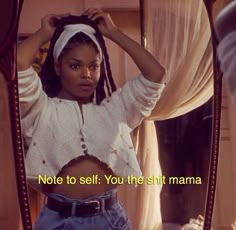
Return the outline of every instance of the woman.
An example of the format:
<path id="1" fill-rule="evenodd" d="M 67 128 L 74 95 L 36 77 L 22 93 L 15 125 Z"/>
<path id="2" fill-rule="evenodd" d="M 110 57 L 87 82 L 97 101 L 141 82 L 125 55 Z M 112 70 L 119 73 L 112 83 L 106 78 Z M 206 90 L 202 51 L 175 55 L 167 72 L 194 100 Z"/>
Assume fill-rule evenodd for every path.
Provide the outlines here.
<path id="1" fill-rule="evenodd" d="M 140 176 L 141 172 L 135 154 L 130 135 L 133 129 L 138 126 L 145 117 L 149 116 L 164 88 L 163 78 L 165 70 L 144 48 L 121 32 L 115 25 L 108 14 L 99 9 L 88 9 L 82 16 L 50 15 L 43 18 L 41 28 L 33 35 L 18 46 L 18 57 L 19 83 L 22 120 L 22 127 L 25 141 L 29 148 L 26 155 L 26 170 L 29 183 L 47 195 L 47 203 L 41 212 L 35 224 L 35 229 L 132 229 L 131 224 L 122 206 L 117 200 L 117 185 L 125 183 L 129 175 Z M 127 82 L 121 89 L 116 89 L 111 74 L 107 52 L 102 35 L 112 40 L 130 55 L 143 74 L 137 78 Z M 42 89 L 41 82 L 31 66 L 38 48 L 51 39 L 51 42 L 47 58 L 42 69 L 41 75 L 44 91 Z M 54 179 L 53 184 L 49 185 L 49 181 Z M 121 183 L 116 183 L 119 177 Z"/>

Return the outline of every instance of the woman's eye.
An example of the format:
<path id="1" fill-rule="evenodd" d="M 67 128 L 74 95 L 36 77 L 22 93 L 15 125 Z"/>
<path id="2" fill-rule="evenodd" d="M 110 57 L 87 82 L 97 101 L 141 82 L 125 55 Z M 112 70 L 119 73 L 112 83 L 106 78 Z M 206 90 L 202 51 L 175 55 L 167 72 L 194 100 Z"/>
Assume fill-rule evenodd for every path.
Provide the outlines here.
<path id="1" fill-rule="evenodd" d="M 89 68 L 94 71 L 95 71 L 99 69 L 99 65 L 93 65 Z"/>
<path id="2" fill-rule="evenodd" d="M 70 64 L 70 68 L 73 69 L 77 69 L 81 66 L 78 64 Z"/>

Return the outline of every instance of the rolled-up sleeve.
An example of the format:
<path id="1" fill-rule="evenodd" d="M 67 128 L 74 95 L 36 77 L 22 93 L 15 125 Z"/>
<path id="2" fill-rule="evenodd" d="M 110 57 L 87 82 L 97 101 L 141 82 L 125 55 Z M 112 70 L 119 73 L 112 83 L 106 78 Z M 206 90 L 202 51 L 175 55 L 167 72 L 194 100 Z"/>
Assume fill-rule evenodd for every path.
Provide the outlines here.
<path id="1" fill-rule="evenodd" d="M 38 75 L 35 70 L 31 67 L 23 71 L 19 71 L 18 74 L 19 97 L 20 104 L 20 108 L 22 124 L 23 132 L 29 132 L 35 124 L 35 123 L 37 119 L 40 115 L 46 103 L 48 98 L 44 91 L 43 92 L 41 81 Z"/>
<path id="2" fill-rule="evenodd" d="M 122 99 L 122 102 L 124 106 L 126 117 L 127 122 L 130 128 L 133 129 L 139 125 L 143 119 L 149 116 L 154 108 L 162 93 L 165 87 L 165 83 L 156 83 L 148 80 L 141 75 L 140 76 L 134 79 L 127 81 L 126 83 L 121 90 L 120 94 Z"/>

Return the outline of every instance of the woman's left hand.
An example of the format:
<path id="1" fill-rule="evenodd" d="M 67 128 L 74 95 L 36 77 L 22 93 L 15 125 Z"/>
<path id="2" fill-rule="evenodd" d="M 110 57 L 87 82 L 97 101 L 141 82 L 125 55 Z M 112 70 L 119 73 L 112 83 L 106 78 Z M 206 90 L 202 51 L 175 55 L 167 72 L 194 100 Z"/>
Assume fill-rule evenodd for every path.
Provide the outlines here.
<path id="1" fill-rule="evenodd" d="M 111 18 L 110 14 L 100 9 L 94 8 L 89 8 L 82 14 L 85 15 L 90 19 L 94 21 L 97 20 L 98 20 L 98 27 L 101 33 L 106 37 L 111 38 L 113 34 L 117 29 L 117 28 L 112 19 Z"/>

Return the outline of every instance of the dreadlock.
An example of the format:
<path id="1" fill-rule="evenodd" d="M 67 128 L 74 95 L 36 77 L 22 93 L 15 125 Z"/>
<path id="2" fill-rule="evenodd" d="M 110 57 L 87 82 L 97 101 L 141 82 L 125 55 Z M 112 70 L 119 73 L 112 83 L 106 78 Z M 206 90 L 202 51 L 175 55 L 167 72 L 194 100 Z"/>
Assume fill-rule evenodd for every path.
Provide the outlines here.
<path id="1" fill-rule="evenodd" d="M 62 87 L 61 84 L 60 79 L 57 75 L 54 69 L 54 65 L 53 50 L 56 42 L 59 37 L 64 30 L 64 26 L 70 24 L 84 24 L 90 26 L 96 30 L 95 36 L 102 50 L 103 54 L 103 59 L 101 65 L 101 69 L 100 78 L 97 85 L 95 92 L 96 96 L 96 104 L 100 104 L 103 99 L 112 94 L 116 89 L 116 87 L 112 76 L 108 54 L 104 39 L 97 26 L 97 22 L 95 22 L 87 18 L 89 17 L 83 15 L 81 16 L 76 16 L 70 15 L 59 20 L 55 20 L 54 22 L 56 29 L 52 38 L 50 44 L 47 56 L 41 70 L 40 75 L 43 87 L 44 90 L 49 97 L 53 97 L 57 96 L 60 91 Z M 88 36 L 83 33 L 79 32 L 70 39 L 60 55 L 61 56 L 66 49 L 70 47 L 70 45 L 75 43 L 86 44 L 91 44 L 97 49 L 96 45 L 93 42 Z"/>

